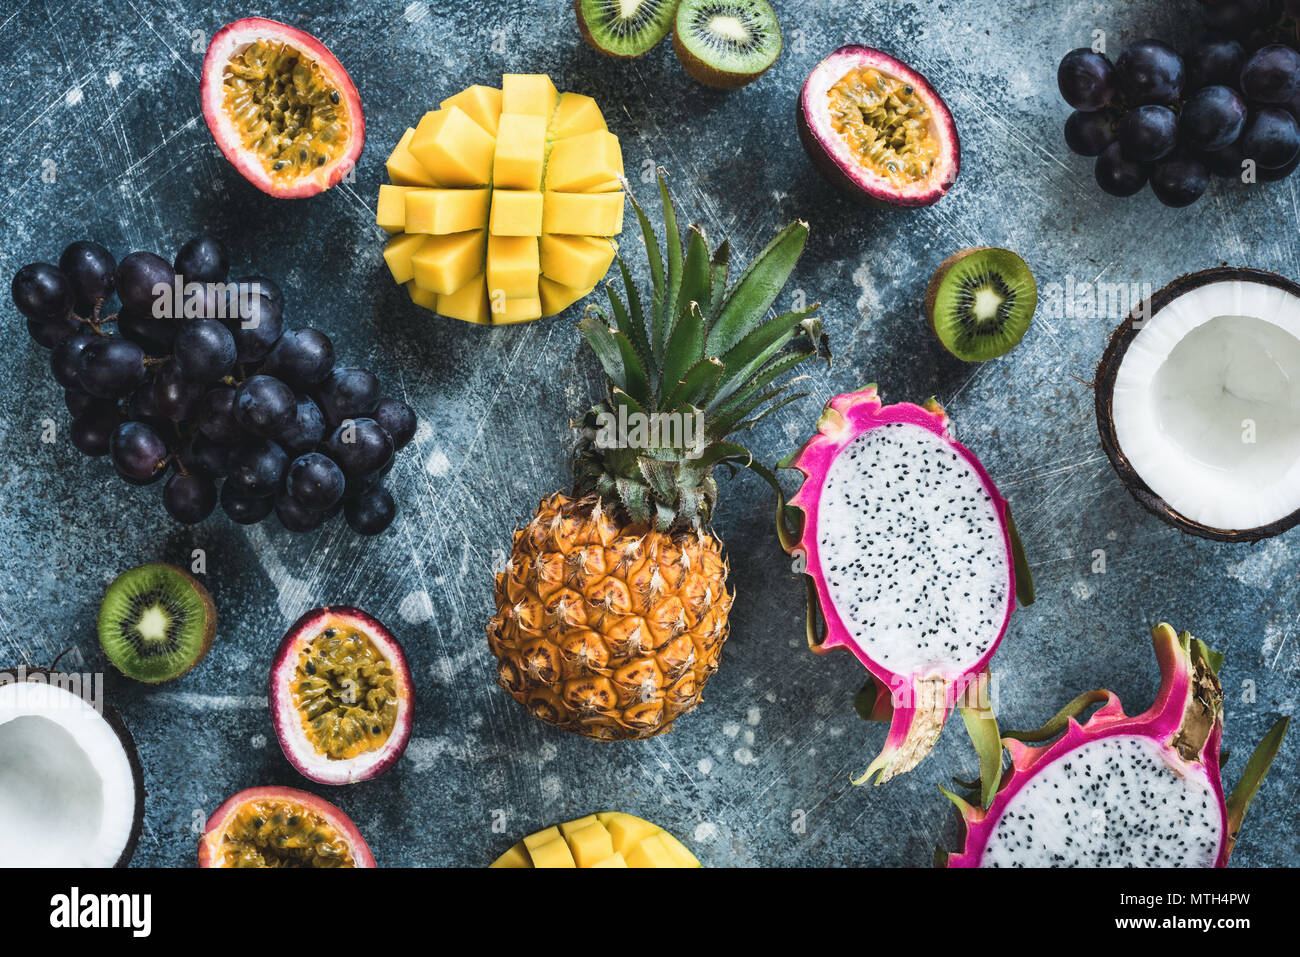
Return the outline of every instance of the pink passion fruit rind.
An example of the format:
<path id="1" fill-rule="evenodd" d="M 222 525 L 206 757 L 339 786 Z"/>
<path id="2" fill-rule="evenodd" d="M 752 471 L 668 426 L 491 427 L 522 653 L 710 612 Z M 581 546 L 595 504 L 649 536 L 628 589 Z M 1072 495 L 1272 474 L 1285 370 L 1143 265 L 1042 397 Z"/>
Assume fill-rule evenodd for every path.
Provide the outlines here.
<path id="1" fill-rule="evenodd" d="M 924 76 L 890 55 L 870 47 L 852 44 L 839 48 L 814 67 L 802 87 L 797 106 L 797 124 L 801 141 L 812 162 L 831 183 L 850 197 L 864 203 L 888 207 L 915 208 L 936 204 L 956 181 L 960 170 L 960 142 L 955 123 L 945 103 Z M 860 140 L 855 147 L 849 132 L 835 127 L 845 122 L 845 110 L 849 110 L 853 129 L 876 128 L 883 122 L 922 134 L 921 151 L 910 159 L 921 167 L 910 174 L 903 168 L 891 173 L 874 170 L 869 150 Z M 878 108 L 863 96 L 874 92 L 850 82 L 854 74 L 883 76 L 886 88 L 879 94 L 893 93 L 899 104 Z M 878 156 L 885 164 L 900 159 L 895 155 Z"/>
<path id="2" fill-rule="evenodd" d="M 320 784 L 341 785 L 373 779 L 388 770 L 402 756 L 410 737 L 415 703 L 414 686 L 402 647 L 384 625 L 363 611 L 348 606 L 327 606 L 307 612 L 288 629 L 273 658 L 268 693 L 271 716 L 284 757 L 305 777 Z"/>
<path id="3" fill-rule="evenodd" d="M 256 847 L 254 843 L 241 841 L 249 835 L 235 832 L 240 829 L 241 819 L 261 811 L 253 805 L 261 805 L 265 808 L 304 811 L 319 818 L 321 823 L 333 833 L 333 838 L 345 845 L 353 867 L 374 868 L 378 866 L 368 845 L 355 825 L 345 813 L 333 804 L 308 792 L 288 787 L 262 786 L 242 790 L 228 798 L 209 818 L 198 846 L 198 867 L 203 868 L 221 868 L 237 866 L 229 859 L 230 846 L 227 838 Z"/>
<path id="4" fill-rule="evenodd" d="M 347 71 L 320 41 L 303 31 L 278 21 L 250 16 L 227 24 L 213 36 L 205 55 L 200 78 L 201 108 L 208 127 L 224 156 L 254 187 L 278 198 L 302 198 L 316 195 L 338 184 L 355 166 L 364 145 L 365 122 L 359 95 Z M 299 87 L 292 56 L 286 49 L 309 61 L 308 80 L 299 90 L 274 90 L 277 71 L 294 79 L 289 87 Z M 258 140 L 263 135 L 280 144 L 278 155 L 269 155 Z M 265 105 L 279 106 L 288 116 L 268 121 Z M 230 85 L 238 81 L 244 85 L 237 89 Z"/>

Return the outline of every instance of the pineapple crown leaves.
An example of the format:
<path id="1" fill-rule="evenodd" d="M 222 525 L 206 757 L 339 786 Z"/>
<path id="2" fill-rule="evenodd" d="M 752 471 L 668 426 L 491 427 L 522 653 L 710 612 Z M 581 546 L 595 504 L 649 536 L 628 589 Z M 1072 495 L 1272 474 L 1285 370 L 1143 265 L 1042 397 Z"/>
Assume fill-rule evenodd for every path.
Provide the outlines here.
<path id="1" fill-rule="evenodd" d="M 630 519 L 666 531 L 700 527 L 709 521 L 718 492 L 711 473 L 717 465 L 751 468 L 767 480 L 772 474 L 728 436 L 750 429 L 781 406 L 805 395 L 789 391 L 799 379 L 785 377 L 803 361 L 830 356 L 815 304 L 766 318 L 806 247 L 808 224 L 798 221 L 781 230 L 733 283 L 729 241 L 711 251 L 703 230 L 692 224 L 683 236 L 662 168 L 658 178 L 666 236 L 662 246 L 645 212 L 628 189 L 644 240 L 652 286 L 648 308 L 621 254 L 618 259 L 623 289 L 607 283 L 608 308 L 591 304 L 578 327 L 602 365 L 607 381 L 606 398 L 582 419 L 584 441 L 578 453 L 574 484 L 581 493 L 594 492 L 625 509 Z M 652 422 L 658 417 L 672 420 L 663 428 L 621 433 L 614 443 L 597 440 L 602 422 Z M 688 421 L 696 428 L 672 427 Z"/>

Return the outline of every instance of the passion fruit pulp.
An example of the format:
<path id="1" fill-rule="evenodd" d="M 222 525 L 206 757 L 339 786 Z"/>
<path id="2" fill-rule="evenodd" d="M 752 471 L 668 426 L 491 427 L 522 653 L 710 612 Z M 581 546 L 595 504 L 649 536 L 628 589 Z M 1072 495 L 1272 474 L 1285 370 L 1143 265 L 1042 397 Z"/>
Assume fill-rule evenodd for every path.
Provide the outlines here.
<path id="1" fill-rule="evenodd" d="M 270 195 L 288 199 L 314 195 L 337 184 L 355 165 L 364 144 L 365 124 L 357 89 L 339 62 L 318 40 L 307 33 L 277 21 L 254 17 L 231 22 L 213 37 L 204 60 L 200 86 L 204 117 L 221 151 L 249 182 Z"/>
<path id="2" fill-rule="evenodd" d="M 797 110 L 798 129 L 804 148 L 818 169 L 842 191 L 860 201 L 896 207 L 921 207 L 938 202 L 956 180 L 960 166 L 960 145 L 954 121 L 945 103 L 921 74 L 889 55 L 869 47 L 848 44 L 830 55 L 815 67 L 804 83 Z"/>
<path id="3" fill-rule="evenodd" d="M 372 868 L 376 866 L 371 851 L 352 821 L 336 806 L 305 791 L 281 787 L 257 787 L 238 792 L 221 805 L 208 821 L 197 853 L 200 868 Z"/>
<path id="4" fill-rule="evenodd" d="M 341 607 L 318 608 L 302 616 L 287 632 L 275 656 L 270 679 L 269 699 L 276 733 L 286 758 L 308 779 L 325 784 L 344 784 L 374 778 L 392 766 L 404 751 L 410 735 L 414 701 L 411 676 L 401 646 L 382 624 L 357 608 Z"/>

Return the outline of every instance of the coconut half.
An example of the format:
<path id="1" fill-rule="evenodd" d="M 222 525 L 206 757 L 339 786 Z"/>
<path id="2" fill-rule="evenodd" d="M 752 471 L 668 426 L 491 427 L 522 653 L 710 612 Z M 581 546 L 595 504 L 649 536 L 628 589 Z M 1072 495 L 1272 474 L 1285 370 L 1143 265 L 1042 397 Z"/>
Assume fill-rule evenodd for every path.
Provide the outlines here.
<path id="1" fill-rule="evenodd" d="M 1222 541 L 1254 541 L 1278 534 L 1300 522 L 1300 286 L 1277 275 L 1253 269 L 1216 268 L 1180 277 L 1140 306 L 1115 332 L 1097 370 L 1096 412 L 1103 448 L 1123 481 L 1143 507 L 1184 531 Z"/>
<path id="2" fill-rule="evenodd" d="M 133 854 L 143 823 L 145 789 L 136 747 L 124 724 L 110 707 L 90 702 L 80 676 L 21 670 L 18 679 L 0 685 L 0 867 L 125 867 Z"/>

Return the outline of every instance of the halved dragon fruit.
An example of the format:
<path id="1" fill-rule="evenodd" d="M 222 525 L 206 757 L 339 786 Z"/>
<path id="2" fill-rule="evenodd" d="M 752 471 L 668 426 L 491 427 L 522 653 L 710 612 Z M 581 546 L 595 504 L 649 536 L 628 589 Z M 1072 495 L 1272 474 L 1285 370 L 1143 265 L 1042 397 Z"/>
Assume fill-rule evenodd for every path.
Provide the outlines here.
<path id="1" fill-rule="evenodd" d="M 269 682 L 269 702 L 275 730 L 285 756 L 302 775 L 317 783 L 339 785 L 372 779 L 390 768 L 401 756 L 410 738 L 414 707 L 413 683 L 401 645 L 380 622 L 357 608 L 328 605 L 306 613 L 288 629 L 276 653 Z"/>
<path id="2" fill-rule="evenodd" d="M 916 766 L 930 752 L 949 714 L 984 669 L 1006 631 L 1020 582 L 1024 604 L 1032 600 L 1032 587 L 1006 503 L 975 455 L 951 436 L 948 417 L 937 403 L 883 405 L 874 386 L 832 398 L 818 421 L 818 434 L 782 465 L 803 471 L 806 480 L 788 505 L 804 514 L 798 541 L 783 528 L 783 543 L 792 555 L 802 557 L 809 582 L 809 645 L 817 653 L 847 647 L 871 673 L 876 689 L 871 717 L 893 719 L 883 750 L 854 784 L 875 776 L 877 785 Z M 818 609 L 825 622 L 824 635 L 815 620 Z"/>
<path id="3" fill-rule="evenodd" d="M 1103 689 L 1078 696 L 1038 732 L 1008 734 L 999 742 L 1009 750 L 1013 767 L 985 811 L 945 790 L 961 811 L 968 831 L 962 852 L 938 860 L 950 867 L 1043 866 L 1226 866 L 1247 809 L 1264 778 L 1287 730 L 1286 717 L 1277 722 L 1257 747 L 1232 795 L 1225 799 L 1220 770 L 1223 696 L 1216 672 L 1223 658 L 1197 639 L 1162 622 L 1152 633 L 1163 681 L 1154 705 L 1142 715 L 1127 717 L 1117 696 Z M 1103 704 L 1082 726 L 1076 719 L 1087 707 Z M 1065 733 L 1045 747 L 1031 747 L 1026 743 L 1048 740 Z"/>

